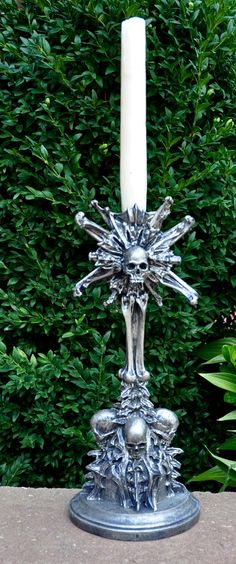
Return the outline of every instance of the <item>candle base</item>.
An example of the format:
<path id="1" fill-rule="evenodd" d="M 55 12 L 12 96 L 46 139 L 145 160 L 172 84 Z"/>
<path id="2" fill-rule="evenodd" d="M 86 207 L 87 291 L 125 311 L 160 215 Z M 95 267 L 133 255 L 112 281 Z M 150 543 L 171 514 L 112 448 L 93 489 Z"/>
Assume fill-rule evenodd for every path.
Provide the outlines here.
<path id="1" fill-rule="evenodd" d="M 182 449 L 170 446 L 178 426 L 178 419 L 175 413 L 165 408 L 155 408 L 149 398 L 149 393 L 145 382 L 127 383 L 127 368 L 122 371 L 123 381 L 119 400 L 113 408 L 100 410 L 91 418 L 91 427 L 100 448 L 87 453 L 95 458 L 87 467 L 88 472 L 83 490 L 72 499 L 69 506 L 69 515 L 74 524 L 90 533 L 109 538 L 120 540 L 153 540 L 178 534 L 188 529 L 198 520 L 200 509 L 198 500 L 188 492 L 184 485 L 175 480 L 179 475 L 180 462 L 175 457 L 182 453 Z"/>
<path id="2" fill-rule="evenodd" d="M 200 506 L 198 500 L 191 494 L 186 489 L 183 485 L 178 484 L 176 491 L 172 497 L 162 500 L 158 505 L 157 511 L 145 510 L 138 512 L 131 508 L 127 509 L 123 508 L 113 501 L 102 501 L 88 500 L 85 492 L 81 491 L 71 501 L 69 507 L 69 515 L 74 524 L 80 528 L 90 533 L 107 538 L 118 540 L 135 541 L 154 540 L 168 537 L 182 533 L 192 527 L 199 520 Z"/>

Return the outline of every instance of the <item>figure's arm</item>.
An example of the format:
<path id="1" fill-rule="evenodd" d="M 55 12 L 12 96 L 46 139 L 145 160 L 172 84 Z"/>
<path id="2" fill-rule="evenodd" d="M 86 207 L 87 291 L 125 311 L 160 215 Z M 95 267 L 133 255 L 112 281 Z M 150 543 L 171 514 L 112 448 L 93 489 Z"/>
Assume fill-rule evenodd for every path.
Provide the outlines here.
<path id="1" fill-rule="evenodd" d="M 76 297 L 80 297 L 85 289 L 91 284 L 103 279 L 110 278 L 114 273 L 114 268 L 110 269 L 106 269 L 99 267 L 98 267 L 86 276 L 74 286 L 73 295 Z"/>

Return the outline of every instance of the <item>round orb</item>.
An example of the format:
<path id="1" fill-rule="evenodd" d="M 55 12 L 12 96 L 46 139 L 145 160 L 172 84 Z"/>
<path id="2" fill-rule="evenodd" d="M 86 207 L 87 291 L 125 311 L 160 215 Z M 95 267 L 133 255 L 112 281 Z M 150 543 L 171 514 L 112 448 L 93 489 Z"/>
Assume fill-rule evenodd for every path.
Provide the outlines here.
<path id="1" fill-rule="evenodd" d="M 147 438 L 147 433 L 148 427 L 145 421 L 141 418 L 137 416 L 134 416 L 129 418 L 125 425 L 125 438 L 127 443 L 135 444 L 136 443 L 145 442 Z"/>
<path id="2" fill-rule="evenodd" d="M 160 434 L 166 435 L 169 436 L 173 436 L 178 428 L 179 422 L 178 418 L 176 414 L 170 410 L 165 408 L 159 408 L 157 409 L 156 410 L 156 420 L 152 425 L 155 430 Z"/>
<path id="3" fill-rule="evenodd" d="M 93 415 L 90 422 L 92 428 L 96 433 L 96 431 L 101 434 L 106 434 L 110 432 L 114 427 L 116 423 L 115 422 L 117 413 L 115 409 L 104 409 L 97 412 L 97 413 Z"/>
<path id="4" fill-rule="evenodd" d="M 134 383 L 137 379 L 136 375 L 135 373 L 131 374 L 133 373 L 126 373 L 128 374 L 124 374 L 123 379 L 126 383 L 130 384 Z"/>

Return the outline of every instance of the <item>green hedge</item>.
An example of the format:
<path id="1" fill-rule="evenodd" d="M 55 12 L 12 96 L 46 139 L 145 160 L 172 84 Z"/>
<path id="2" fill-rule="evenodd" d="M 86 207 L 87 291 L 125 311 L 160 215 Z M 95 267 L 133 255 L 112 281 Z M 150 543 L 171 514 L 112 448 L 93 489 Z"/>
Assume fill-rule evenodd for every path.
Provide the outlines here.
<path id="1" fill-rule="evenodd" d="M 14 0 L 5 0 L 0 17 L 1 78 L 0 99 L 1 120 L 0 135 L 1 142 L 0 163 L 2 226 L 1 349 L 0 462 L 3 484 L 41 486 L 73 486 L 80 483 L 88 452 L 94 441 L 88 427 L 90 417 L 98 408 L 109 406 L 119 393 L 118 370 L 124 363 L 124 324 L 118 305 L 106 311 L 101 303 L 108 293 L 108 286 L 90 288 L 79 301 L 72 298 L 72 286 L 92 268 L 87 261 L 88 252 L 93 250 L 93 242 L 75 227 L 74 218 L 76 211 L 87 211 L 92 197 L 118 211 L 120 207 L 119 175 L 120 23 L 127 17 L 138 15 L 147 19 L 148 209 L 156 209 L 168 194 L 175 199 L 173 214 L 164 227 L 168 229 L 188 213 L 196 217 L 196 228 L 175 250 L 182 255 L 183 264 L 175 270 L 200 292 L 199 307 L 194 311 L 182 297 L 166 289 L 162 310 L 151 300 L 147 317 L 146 366 L 152 373 L 150 389 L 154 403 L 176 410 L 181 420 L 177 443 L 184 447 L 183 472 L 185 479 L 204 468 L 208 459 L 203 444 L 213 445 L 217 437 L 215 422 L 219 409 L 211 387 L 197 378 L 196 352 L 201 342 L 217 336 L 215 320 L 222 311 L 227 315 L 234 305 L 236 278 L 234 269 L 235 243 L 235 155 L 236 63 L 235 0 L 192 0 L 95 1 L 75 0 L 26 0 L 19 11 Z M 91 218 L 99 222 L 98 217 L 91 211 Z"/>

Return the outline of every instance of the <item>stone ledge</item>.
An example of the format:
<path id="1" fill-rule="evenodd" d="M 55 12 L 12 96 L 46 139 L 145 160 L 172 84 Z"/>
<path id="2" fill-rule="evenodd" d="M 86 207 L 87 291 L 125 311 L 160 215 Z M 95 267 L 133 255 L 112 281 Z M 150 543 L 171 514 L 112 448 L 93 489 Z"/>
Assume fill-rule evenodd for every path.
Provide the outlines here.
<path id="1" fill-rule="evenodd" d="M 180 535 L 161 540 L 141 542 L 134 542 L 114 541 L 91 535 L 75 527 L 68 517 L 67 510 L 69 501 L 78 490 L 70 489 L 61 489 L 0 487 L 0 562 L 6 564 L 141 564 L 231 564 L 236 561 L 236 493 L 228 492 L 216 494 L 199 492 L 195 494 L 200 500 L 202 508 L 200 520 L 192 529 Z"/>

